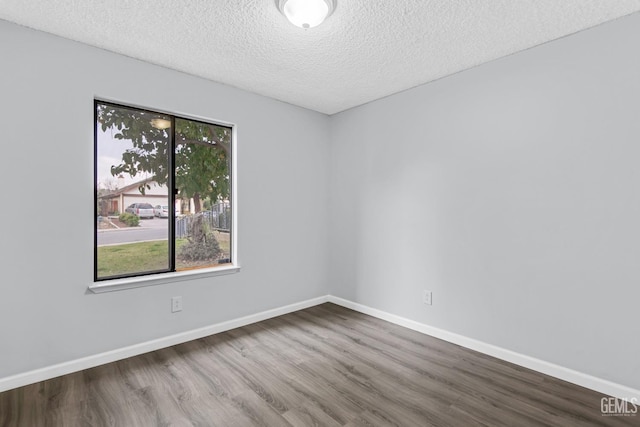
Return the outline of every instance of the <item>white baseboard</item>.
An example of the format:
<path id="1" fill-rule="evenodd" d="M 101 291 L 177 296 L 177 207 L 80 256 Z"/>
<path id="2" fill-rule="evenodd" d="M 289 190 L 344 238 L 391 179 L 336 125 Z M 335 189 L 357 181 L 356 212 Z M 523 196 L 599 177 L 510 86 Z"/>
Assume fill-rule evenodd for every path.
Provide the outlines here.
<path id="1" fill-rule="evenodd" d="M 134 356 L 168 347 L 247 325 L 324 303 L 328 301 L 328 295 L 269 310 L 243 317 L 169 336 L 122 348 L 70 361 L 8 377 L 0 378 L 0 392 L 31 384 L 86 369 Z"/>
<path id="2" fill-rule="evenodd" d="M 123 359 L 201 338 L 324 303 L 329 302 L 444 340 L 523 367 L 611 396 L 628 400 L 635 398 L 640 402 L 640 390 L 635 389 L 586 374 L 457 334 L 392 314 L 361 304 L 330 295 L 327 295 L 250 315 L 201 328 L 94 355 L 0 379 L 0 392 L 27 385 Z"/>
<path id="3" fill-rule="evenodd" d="M 635 389 L 554 364 L 464 336 L 421 323 L 341 298 L 329 295 L 328 301 L 335 304 L 423 333 L 479 352 L 556 378 L 617 398 L 630 400 L 636 397 L 636 401 L 640 401 L 640 390 Z"/>

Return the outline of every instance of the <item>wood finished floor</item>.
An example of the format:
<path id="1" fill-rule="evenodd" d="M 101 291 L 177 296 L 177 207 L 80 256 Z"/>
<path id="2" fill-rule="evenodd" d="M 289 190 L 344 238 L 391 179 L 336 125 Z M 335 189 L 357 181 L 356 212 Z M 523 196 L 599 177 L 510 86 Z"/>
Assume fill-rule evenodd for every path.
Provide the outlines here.
<path id="1" fill-rule="evenodd" d="M 0 398 L 0 426 L 266 426 L 564 426 L 640 425 L 640 417 L 601 417 L 600 394 L 332 304 L 328 303 L 194 341 L 1 393 Z"/>

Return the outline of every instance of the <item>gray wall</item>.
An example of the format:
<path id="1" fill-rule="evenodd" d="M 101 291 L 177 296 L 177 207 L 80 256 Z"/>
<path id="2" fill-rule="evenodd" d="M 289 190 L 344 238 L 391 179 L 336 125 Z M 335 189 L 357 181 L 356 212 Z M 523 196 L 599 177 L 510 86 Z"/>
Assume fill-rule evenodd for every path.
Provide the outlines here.
<path id="1" fill-rule="evenodd" d="M 640 17 L 639 13 L 554 42 L 525 51 L 337 115 L 332 116 L 331 193 L 332 212 L 330 293 L 347 299 L 625 385 L 640 388 L 640 325 L 638 321 L 640 288 Z M 421 290 L 433 290 L 433 307 L 421 304 Z"/>
<path id="2" fill-rule="evenodd" d="M 0 378 L 247 315 L 326 294 L 328 243 L 326 235 L 328 186 L 328 117 L 323 115 L 204 80 L 0 21 L 0 122 L 3 160 L 0 175 L 3 188 L 0 243 L 2 274 L 0 289 Z M 239 259 L 244 269 L 238 274 L 97 295 L 85 292 L 93 277 L 93 96 L 106 97 L 128 103 L 231 122 L 238 125 L 239 191 Z M 176 295 L 183 296 L 184 312 L 170 314 L 170 297 Z"/>

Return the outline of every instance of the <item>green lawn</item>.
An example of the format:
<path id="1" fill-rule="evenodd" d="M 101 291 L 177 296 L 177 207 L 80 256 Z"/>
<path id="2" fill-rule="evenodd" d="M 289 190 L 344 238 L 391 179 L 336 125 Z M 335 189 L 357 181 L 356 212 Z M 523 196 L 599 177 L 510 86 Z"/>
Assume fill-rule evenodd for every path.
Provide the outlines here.
<path id="1" fill-rule="evenodd" d="M 168 257 L 168 245 L 166 241 L 152 241 L 109 246 L 98 247 L 98 277 L 105 277 L 149 271 L 162 270 L 167 269 L 169 264 Z M 222 250 L 225 255 L 229 254 L 229 241 L 220 239 L 219 243 Z M 195 265 L 189 265 L 182 263 L 178 260 L 176 267 L 178 270 L 187 268 L 198 267 Z M 187 239 L 178 239 L 176 242 L 176 253 L 186 243 Z"/>

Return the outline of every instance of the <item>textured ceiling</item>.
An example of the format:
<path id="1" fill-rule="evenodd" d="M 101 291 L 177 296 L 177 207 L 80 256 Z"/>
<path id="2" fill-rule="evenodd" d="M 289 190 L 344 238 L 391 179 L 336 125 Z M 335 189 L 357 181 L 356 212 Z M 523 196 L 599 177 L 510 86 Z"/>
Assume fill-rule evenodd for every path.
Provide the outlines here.
<path id="1" fill-rule="evenodd" d="M 277 11 L 276 0 L 191 0 L 187 2 L 128 0 L 0 0 L 0 18 L 50 33 L 240 88 L 324 113 L 331 114 L 371 101 L 640 10 L 640 0 L 339 0 L 335 11 L 322 26 L 306 30 L 293 26 Z"/>

